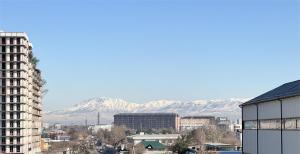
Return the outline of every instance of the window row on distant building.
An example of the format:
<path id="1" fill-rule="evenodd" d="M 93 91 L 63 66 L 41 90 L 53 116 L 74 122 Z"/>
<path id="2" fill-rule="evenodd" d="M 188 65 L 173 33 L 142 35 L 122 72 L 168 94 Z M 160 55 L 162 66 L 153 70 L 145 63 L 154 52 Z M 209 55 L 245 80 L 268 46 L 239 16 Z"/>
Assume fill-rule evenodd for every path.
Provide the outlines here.
<path id="1" fill-rule="evenodd" d="M 283 119 L 277 119 L 259 120 L 258 121 L 258 122 L 255 120 L 244 121 L 243 124 L 243 128 L 246 129 L 268 129 L 281 130 L 281 128 L 282 126 L 282 129 L 291 130 L 300 130 L 300 118 L 287 118 Z"/>
<path id="2" fill-rule="evenodd" d="M 9 44 L 16 44 L 14 43 L 19 44 L 17 45 L 21 44 L 21 38 L 9 38 Z M 3 44 L 7 44 L 7 40 L 6 42 L 7 39 L 6 38 L 2 38 L 1 44 L 2 43 Z M 17 42 L 15 42 L 15 41 L 16 41 Z"/>

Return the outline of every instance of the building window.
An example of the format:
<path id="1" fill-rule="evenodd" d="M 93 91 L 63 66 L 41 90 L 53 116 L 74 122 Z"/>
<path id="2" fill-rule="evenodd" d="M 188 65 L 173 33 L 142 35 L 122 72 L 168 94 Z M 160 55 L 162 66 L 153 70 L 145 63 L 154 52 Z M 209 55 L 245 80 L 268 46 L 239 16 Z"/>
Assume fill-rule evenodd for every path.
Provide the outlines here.
<path id="1" fill-rule="evenodd" d="M 6 144 L 6 138 L 2 138 L 1 142 L 3 143 L 1 144 Z M 5 132 L 5 129 L 2 129 L 2 132 Z M 5 136 L 5 135 L 4 134 L 4 136 Z"/>
<path id="2" fill-rule="evenodd" d="M 5 103 L 6 101 L 6 96 L 2 96 L 2 102 Z"/>
<path id="3" fill-rule="evenodd" d="M 2 38 L 2 44 L 6 44 L 6 38 Z"/>
<path id="4" fill-rule="evenodd" d="M 17 102 L 20 103 L 20 96 L 17 96 Z M 19 107 L 20 107 L 19 103 L 18 106 Z M 18 109 L 19 109 L 19 108 L 18 107 Z"/>
<path id="5" fill-rule="evenodd" d="M 299 118 L 297 119 L 296 120 L 296 125 L 297 123 L 296 129 L 300 129 L 300 118 Z"/>
<path id="6" fill-rule="evenodd" d="M 21 47 L 19 46 L 17 46 L 17 52 L 20 53 L 21 49 Z"/>
<path id="7" fill-rule="evenodd" d="M 13 96 L 10 96 L 10 101 L 12 104 L 13 100 Z M 12 94 L 12 93 L 11 92 L 11 94 Z"/>
<path id="8" fill-rule="evenodd" d="M 10 129 L 10 135 L 13 136 L 13 129 Z"/>
<path id="9" fill-rule="evenodd" d="M 10 110 L 13 111 L 13 104 L 10 104 Z"/>
<path id="10" fill-rule="evenodd" d="M 11 120 L 14 119 L 14 114 L 12 113 L 10 113 L 10 118 Z"/>
<path id="11" fill-rule="evenodd" d="M 21 67 L 20 63 L 17 63 L 17 69 L 21 69 Z"/>
<path id="12" fill-rule="evenodd" d="M 13 48 L 14 50 L 13 46 L 10 46 L 10 52 L 13 53 Z"/>
<path id="13" fill-rule="evenodd" d="M 14 39 L 12 38 L 10 38 L 10 44 L 14 44 Z"/>
<path id="14" fill-rule="evenodd" d="M 6 51 L 6 47 L 4 46 L 2 46 L 2 52 L 5 53 Z"/>
<path id="15" fill-rule="evenodd" d="M 257 121 L 244 121 L 244 123 L 242 124 L 244 124 L 243 128 L 246 129 L 257 129 Z"/>
<path id="16" fill-rule="evenodd" d="M 6 63 L 2 63 L 2 69 L 6 69 Z"/>
<path id="17" fill-rule="evenodd" d="M 13 152 L 13 146 L 10 146 L 10 152 Z"/>
<path id="18" fill-rule="evenodd" d="M 279 119 L 275 119 L 271 120 L 260 120 L 259 123 L 259 128 L 262 129 L 281 129 L 281 120 Z"/>
<path id="19" fill-rule="evenodd" d="M 20 152 L 20 146 L 16 146 L 17 152 Z M 18 144 L 20 144 L 19 142 Z"/>
<path id="20" fill-rule="evenodd" d="M 6 111 L 6 105 L 4 104 L 2 104 L 2 111 Z"/>
<path id="21" fill-rule="evenodd" d="M 10 63 L 10 69 L 13 69 L 13 63 Z"/>
<path id="22" fill-rule="evenodd" d="M 6 119 L 6 115 L 5 112 L 2 112 L 2 119 L 6 120 L 4 119 Z"/>
<path id="23" fill-rule="evenodd" d="M 6 88 L 2 88 L 2 94 L 6 94 Z M 2 83 L 2 85 L 3 85 L 3 84 Z"/>
<path id="24" fill-rule="evenodd" d="M 14 61 L 14 55 L 12 53 L 10 56 L 10 61 Z"/>
<path id="25" fill-rule="evenodd" d="M 284 123 L 284 129 L 296 129 L 296 121 L 297 123 L 296 119 L 285 119 L 283 125 Z"/>
<path id="26" fill-rule="evenodd" d="M 17 38 L 17 44 L 20 45 L 21 43 L 21 38 Z"/>
<path id="27" fill-rule="evenodd" d="M 10 127 L 13 128 L 13 122 L 10 122 Z"/>
<path id="28" fill-rule="evenodd" d="M 6 122 L 4 121 L 2 121 L 2 127 L 6 127 Z M 5 136 L 5 131 L 2 131 L 2 136 Z"/>
<path id="29" fill-rule="evenodd" d="M 17 111 L 20 111 L 20 104 L 17 104 Z"/>
<path id="30" fill-rule="evenodd" d="M 4 154 L 6 151 L 6 147 L 5 146 L 1 146 L 1 150 Z"/>

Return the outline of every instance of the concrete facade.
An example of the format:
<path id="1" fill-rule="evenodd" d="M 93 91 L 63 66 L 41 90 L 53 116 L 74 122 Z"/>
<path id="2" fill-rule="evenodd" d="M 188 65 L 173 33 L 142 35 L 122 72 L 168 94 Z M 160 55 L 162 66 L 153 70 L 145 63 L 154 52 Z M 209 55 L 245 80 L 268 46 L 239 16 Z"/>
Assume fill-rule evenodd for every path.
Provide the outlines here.
<path id="1" fill-rule="evenodd" d="M 5 32 L 0 32 L 0 50 L 1 58 L 0 67 L 1 105 L 1 122 L 0 126 L 1 134 L 1 139 L 0 143 L 1 149 L 1 153 L 21 153 L 32 154 L 40 151 L 41 129 L 41 112 L 42 108 L 41 103 L 42 87 L 41 72 L 36 67 L 37 60 L 32 53 L 32 45 L 25 33 Z"/>
<path id="2" fill-rule="evenodd" d="M 193 130 L 199 128 L 216 128 L 215 116 L 187 116 L 185 117 L 181 117 L 180 122 L 180 130 L 183 131 Z"/>

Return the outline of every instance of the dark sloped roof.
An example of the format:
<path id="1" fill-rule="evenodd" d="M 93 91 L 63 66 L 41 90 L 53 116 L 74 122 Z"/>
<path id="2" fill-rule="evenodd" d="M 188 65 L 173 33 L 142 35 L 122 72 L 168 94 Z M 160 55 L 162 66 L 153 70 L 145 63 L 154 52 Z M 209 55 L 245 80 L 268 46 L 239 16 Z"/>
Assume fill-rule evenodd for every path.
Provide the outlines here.
<path id="1" fill-rule="evenodd" d="M 150 148 L 156 150 L 162 150 L 166 147 L 158 141 L 142 141 L 141 143 L 143 144 L 145 148 Z"/>
<path id="2" fill-rule="evenodd" d="M 240 105 L 240 106 L 244 106 L 245 105 L 258 103 L 275 100 L 279 99 L 288 98 L 286 97 L 300 96 L 300 80 L 299 80 L 291 82 L 287 83 L 286 83 L 276 88 L 261 95 L 255 98 Z"/>

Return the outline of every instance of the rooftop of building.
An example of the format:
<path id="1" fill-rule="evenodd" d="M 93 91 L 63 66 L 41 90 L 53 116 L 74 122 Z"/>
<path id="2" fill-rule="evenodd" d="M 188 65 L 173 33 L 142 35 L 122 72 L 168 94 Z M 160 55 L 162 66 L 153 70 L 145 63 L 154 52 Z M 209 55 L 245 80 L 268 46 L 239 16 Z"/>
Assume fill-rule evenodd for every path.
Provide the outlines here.
<path id="1" fill-rule="evenodd" d="M 161 115 L 177 115 L 178 117 L 178 114 L 176 113 L 119 113 L 114 115 L 115 116 L 123 116 L 121 115 L 125 116 L 123 115 L 128 116 L 143 116 L 147 115 L 151 116 L 155 116 L 158 115 L 156 116 Z"/>
<path id="2" fill-rule="evenodd" d="M 185 117 L 181 117 L 181 119 L 215 119 L 215 117 L 213 116 L 183 116 Z"/>
<path id="3" fill-rule="evenodd" d="M 176 139 L 181 135 L 179 134 L 146 134 L 140 133 L 142 134 L 137 134 L 129 136 L 128 137 L 128 138 L 137 139 L 149 139 L 147 140 L 155 139 L 153 140 L 158 139 Z"/>
<path id="4" fill-rule="evenodd" d="M 28 41 L 28 35 L 24 32 L 9 32 L 1 31 L 0 29 L 0 37 L 23 37 L 27 39 Z"/>
<path id="5" fill-rule="evenodd" d="M 263 94 L 240 105 L 241 107 L 247 105 L 261 103 L 276 100 L 292 97 L 296 96 L 300 96 L 300 80 L 297 80 L 292 82 L 286 83 L 278 87 Z"/>
<path id="6" fill-rule="evenodd" d="M 165 149 L 165 146 L 161 143 L 158 141 L 142 141 L 141 143 L 143 144 L 146 149 L 161 150 Z"/>

